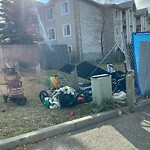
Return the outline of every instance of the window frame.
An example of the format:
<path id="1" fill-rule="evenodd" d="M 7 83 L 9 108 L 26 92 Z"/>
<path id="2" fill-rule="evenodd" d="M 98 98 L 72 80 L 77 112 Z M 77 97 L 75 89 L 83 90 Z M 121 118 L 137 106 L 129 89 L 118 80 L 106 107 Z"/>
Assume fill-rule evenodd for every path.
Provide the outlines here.
<path id="1" fill-rule="evenodd" d="M 118 15 L 119 12 L 116 8 L 115 13 L 115 18 L 118 19 L 119 13 Z"/>
<path id="2" fill-rule="evenodd" d="M 60 7 L 61 15 L 65 15 L 69 14 L 69 5 L 69 1 L 64 1 L 60 3 Z M 68 5 L 68 12 L 66 12 L 64 13 L 62 9 L 62 5 L 65 3 L 67 3 Z"/>
<path id="3" fill-rule="evenodd" d="M 117 26 L 116 31 L 116 35 L 119 36 L 119 28 Z"/>
<path id="4" fill-rule="evenodd" d="M 63 33 L 63 37 L 66 37 L 71 36 L 71 24 L 67 23 L 69 24 L 63 24 L 62 27 Z M 70 29 L 70 35 L 65 35 L 64 28 L 65 30 L 65 26 L 66 26 L 69 25 Z"/>
<path id="5" fill-rule="evenodd" d="M 55 40 L 56 40 L 56 32 L 55 28 L 49 28 L 48 31 L 48 38 L 50 41 Z M 49 30 L 51 30 L 54 29 L 54 31 L 55 39 L 50 39 L 49 34 Z"/>
<path id="6" fill-rule="evenodd" d="M 47 21 L 52 20 L 54 20 L 54 8 L 53 7 L 50 7 L 46 8 L 46 19 Z M 48 18 L 48 12 L 47 14 L 48 10 L 52 9 L 53 14 L 53 18 Z"/>

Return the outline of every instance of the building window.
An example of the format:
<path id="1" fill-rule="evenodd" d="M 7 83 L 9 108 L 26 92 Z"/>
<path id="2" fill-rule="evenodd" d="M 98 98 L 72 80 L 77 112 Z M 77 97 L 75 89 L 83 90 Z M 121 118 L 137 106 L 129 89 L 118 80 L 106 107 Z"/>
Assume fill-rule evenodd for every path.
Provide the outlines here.
<path id="1" fill-rule="evenodd" d="M 52 28 L 48 30 L 48 36 L 50 40 L 55 40 L 56 38 L 55 30 L 56 29 Z"/>
<path id="2" fill-rule="evenodd" d="M 115 13 L 116 19 L 118 19 L 118 10 L 116 10 Z"/>
<path id="3" fill-rule="evenodd" d="M 64 25 L 63 26 L 63 33 L 64 37 L 67 36 L 71 36 L 71 26 L 68 24 Z"/>
<path id="4" fill-rule="evenodd" d="M 71 53 L 72 51 L 72 45 L 68 45 L 68 52 Z"/>
<path id="5" fill-rule="evenodd" d="M 69 12 L 69 4 L 66 0 L 65 2 L 62 2 L 61 5 L 61 13 L 62 15 L 70 13 Z"/>
<path id="6" fill-rule="evenodd" d="M 134 26 L 130 25 L 130 30 L 132 34 L 133 31 L 133 27 Z"/>
<path id="7" fill-rule="evenodd" d="M 47 20 L 51 20 L 54 19 L 54 13 L 53 8 L 47 8 L 46 11 L 46 18 Z"/>
<path id="8" fill-rule="evenodd" d="M 130 9 L 130 13 L 132 13 L 132 11 L 134 10 Z"/>
<path id="9" fill-rule="evenodd" d="M 144 32 L 146 29 L 146 16 L 144 14 L 144 22 L 143 24 L 144 28 Z"/>
<path id="10" fill-rule="evenodd" d="M 120 29 L 116 28 L 116 33 L 118 37 L 119 34 L 119 30 Z"/>

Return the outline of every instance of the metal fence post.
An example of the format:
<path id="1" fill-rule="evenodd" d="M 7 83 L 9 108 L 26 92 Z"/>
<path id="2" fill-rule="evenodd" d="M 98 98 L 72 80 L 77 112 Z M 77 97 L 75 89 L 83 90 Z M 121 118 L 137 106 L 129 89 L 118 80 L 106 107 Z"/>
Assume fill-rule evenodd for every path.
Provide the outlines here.
<path id="1" fill-rule="evenodd" d="M 79 82 L 77 72 L 77 68 L 75 66 L 75 68 L 71 73 L 71 87 L 75 89 L 77 92 L 79 89 Z"/>
<path id="2" fill-rule="evenodd" d="M 19 69 L 19 65 L 18 60 L 15 64 L 15 71 L 19 74 L 20 74 Z"/>
<path id="3" fill-rule="evenodd" d="M 128 71 L 126 78 L 126 89 L 127 103 L 130 108 L 134 108 L 136 98 L 135 100 L 135 94 L 134 79 L 134 70 L 129 70 L 131 71 Z"/>

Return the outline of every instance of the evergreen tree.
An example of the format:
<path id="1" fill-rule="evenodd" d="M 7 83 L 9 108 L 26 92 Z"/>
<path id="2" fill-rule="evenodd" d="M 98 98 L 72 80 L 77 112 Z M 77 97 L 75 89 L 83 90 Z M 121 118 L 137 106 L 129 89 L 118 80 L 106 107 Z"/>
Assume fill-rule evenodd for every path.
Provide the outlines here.
<path id="1" fill-rule="evenodd" d="M 36 42 L 36 33 L 32 32 L 27 32 L 28 28 L 27 24 L 31 23 L 30 28 L 32 27 L 32 22 L 28 22 L 28 19 L 31 14 L 30 15 L 30 11 L 28 11 L 29 6 L 33 5 L 32 4 L 32 1 L 28 0 L 3 0 L 1 1 L 0 2 L 1 4 L 0 13 L 1 11 L 0 16 L 1 19 L 0 24 L 0 42 L 4 44 L 32 44 L 35 40 Z M 39 41 L 39 36 L 38 39 Z"/>
<path id="2" fill-rule="evenodd" d="M 1 43 L 8 43 L 8 39 L 10 41 L 12 35 L 14 31 L 14 22 L 12 17 L 11 17 L 13 2 L 12 0 L 4 0 L 0 1 L 1 6 L 0 9 L 0 34 L 1 37 L 0 38 Z"/>

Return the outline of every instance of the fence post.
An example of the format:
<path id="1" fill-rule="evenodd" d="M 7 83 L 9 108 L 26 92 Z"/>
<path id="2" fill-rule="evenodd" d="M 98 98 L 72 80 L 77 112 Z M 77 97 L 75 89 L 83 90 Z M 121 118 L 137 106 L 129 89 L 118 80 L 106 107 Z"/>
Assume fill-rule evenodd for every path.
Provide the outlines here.
<path id="1" fill-rule="evenodd" d="M 75 68 L 71 73 L 71 87 L 75 89 L 77 92 L 79 89 L 79 82 L 77 72 L 77 68 L 75 66 Z"/>
<path id="2" fill-rule="evenodd" d="M 38 63 L 36 67 L 36 78 L 39 83 L 41 80 L 41 70 L 40 63 Z"/>
<path id="3" fill-rule="evenodd" d="M 19 75 L 19 65 L 18 60 L 15 64 L 15 70 Z"/>
<path id="4" fill-rule="evenodd" d="M 127 103 L 130 108 L 134 108 L 135 102 L 135 94 L 134 79 L 134 70 L 129 70 L 131 71 L 128 71 L 126 78 L 126 89 Z"/>

